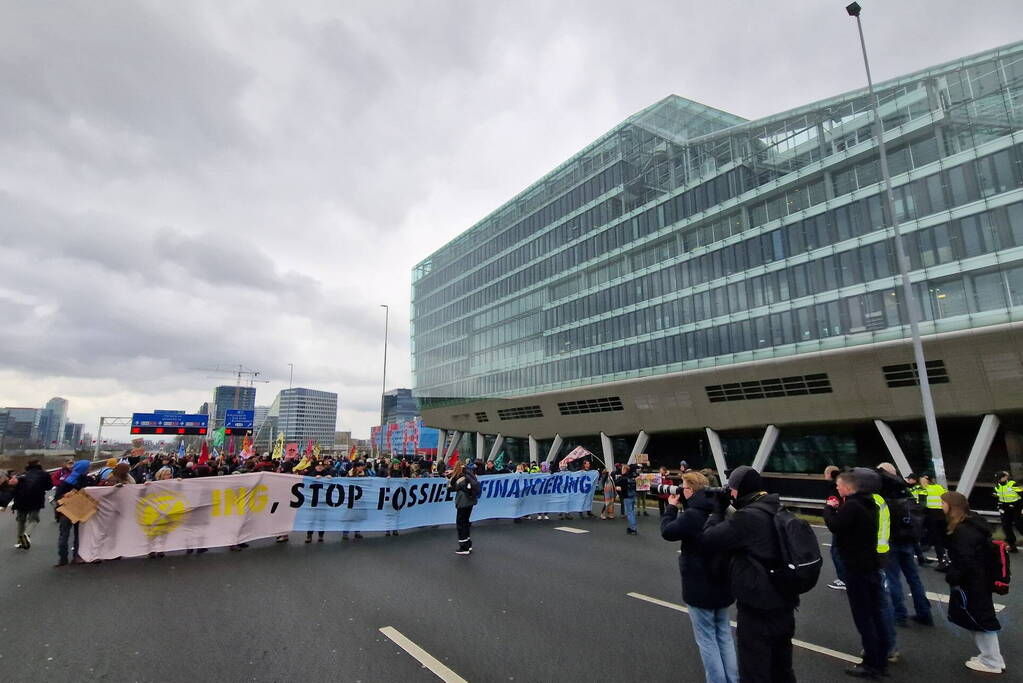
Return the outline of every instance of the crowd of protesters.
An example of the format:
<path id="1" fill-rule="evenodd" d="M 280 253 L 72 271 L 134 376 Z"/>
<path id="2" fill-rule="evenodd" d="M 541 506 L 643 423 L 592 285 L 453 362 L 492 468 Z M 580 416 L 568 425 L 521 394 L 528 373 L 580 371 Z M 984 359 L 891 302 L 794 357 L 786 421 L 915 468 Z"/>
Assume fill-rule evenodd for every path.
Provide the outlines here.
<path id="1" fill-rule="evenodd" d="M 935 626 L 932 609 L 917 568 L 928 562 L 923 551 L 932 547 L 950 588 L 949 621 L 973 633 L 979 653 L 964 663 L 970 670 L 1001 674 L 1006 666 L 999 647 L 999 623 L 991 596 L 999 584 L 990 525 L 971 510 L 963 494 L 946 491 L 925 475 L 901 477 L 889 462 L 874 469 L 829 467 L 824 476 L 834 484 L 824 510 L 824 522 L 833 535 L 831 553 L 838 579 L 828 586 L 846 591 L 853 624 L 862 640 L 862 662 L 845 671 L 857 678 L 882 678 L 900 659 L 896 627 Z M 731 471 L 722 490 L 713 470 L 692 471 L 684 460 L 675 472 L 659 467 L 657 483 L 678 486 L 674 495 L 651 491 L 642 464 L 625 464 L 599 471 L 594 492 L 603 496 L 599 519 L 625 518 L 627 535 L 638 534 L 638 516 L 649 516 L 647 500 L 657 498 L 662 538 L 681 543 L 680 566 L 683 591 L 708 682 L 795 681 L 791 646 L 799 597 L 778 585 L 774 575 L 783 558 L 783 542 L 776 519 L 782 507 L 779 495 L 767 492 L 759 472 L 746 465 Z M 452 467 L 423 458 L 358 458 L 305 456 L 288 458 L 152 454 L 127 456 L 111 459 L 90 475 L 90 461 L 69 461 L 53 473 L 44 472 L 37 461 L 30 461 L 24 473 L 0 475 L 0 507 L 11 507 L 17 518 L 18 549 L 28 550 L 49 490 L 55 502 L 75 489 L 259 472 L 275 472 L 317 477 L 448 477 L 457 510 L 458 555 L 472 554 L 469 517 L 480 495 L 480 476 L 595 469 L 591 456 L 553 467 L 538 462 L 518 463 L 510 470 L 500 461 L 456 461 Z M 995 474 L 995 492 L 1007 541 L 1003 553 L 1015 552 L 1023 488 L 1002 471 Z M 69 551 L 77 545 L 77 526 L 59 513 L 58 567 L 78 560 Z M 727 613 L 732 603 L 738 606 L 738 627 L 733 641 Z M 905 607 L 904 579 L 912 595 L 913 617 Z M 548 512 L 515 519 L 551 519 Z M 315 532 L 308 531 L 304 542 L 312 543 Z M 1003 560 L 1004 581 L 1008 581 L 1007 560 Z"/>

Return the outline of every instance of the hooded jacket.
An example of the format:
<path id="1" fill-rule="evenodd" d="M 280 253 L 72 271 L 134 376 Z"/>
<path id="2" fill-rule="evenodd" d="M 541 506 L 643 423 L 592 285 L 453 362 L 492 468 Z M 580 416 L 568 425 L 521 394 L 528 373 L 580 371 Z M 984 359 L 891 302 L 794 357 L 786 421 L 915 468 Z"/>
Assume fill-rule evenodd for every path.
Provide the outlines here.
<path id="1" fill-rule="evenodd" d="M 25 473 L 19 476 L 13 492 L 13 508 L 20 512 L 38 511 L 45 506 L 45 496 L 47 491 L 54 487 L 49 474 L 42 470 L 41 466 L 36 464 L 27 466 Z"/>
<path id="2" fill-rule="evenodd" d="M 57 487 L 55 491 L 54 501 L 58 500 L 71 490 L 77 490 L 92 484 L 88 473 L 91 462 L 83 459 L 75 462 L 70 473 Z"/>
<path id="3" fill-rule="evenodd" d="M 823 516 L 828 529 L 835 535 L 835 547 L 846 566 L 847 570 L 858 573 L 866 573 L 878 570 L 881 566 L 877 548 L 878 526 L 878 508 L 870 493 L 858 492 L 849 496 L 836 508 L 825 506 Z"/>
<path id="4" fill-rule="evenodd" d="M 682 512 L 672 505 L 667 505 L 661 520 L 661 536 L 667 541 L 681 541 L 681 552 L 679 559 L 683 600 L 692 607 L 714 609 L 727 607 L 734 602 L 727 573 L 727 558 L 725 554 L 712 552 L 705 548 L 702 541 L 702 532 L 707 520 L 717 507 L 716 495 L 706 488 L 693 494 Z"/>
<path id="5" fill-rule="evenodd" d="M 732 552 L 732 558 L 729 569 L 729 576 L 733 595 L 740 606 L 760 610 L 793 609 L 798 603 L 798 598 L 793 599 L 784 595 L 775 588 L 766 570 L 777 567 L 781 564 L 781 552 L 773 517 L 779 511 L 780 501 L 778 494 L 769 494 L 759 491 L 745 495 L 734 501 L 737 511 L 729 518 L 725 518 L 723 509 L 718 509 L 711 516 L 702 538 L 704 548 L 709 551 Z"/>
<path id="6" fill-rule="evenodd" d="M 987 561 L 992 535 L 989 525 L 974 512 L 970 512 L 946 540 L 950 561 L 949 570 L 946 575 L 946 581 L 951 585 L 948 617 L 951 622 L 963 628 L 974 631 L 997 631 L 1001 628 L 994 609 L 992 594 L 992 579 Z"/>

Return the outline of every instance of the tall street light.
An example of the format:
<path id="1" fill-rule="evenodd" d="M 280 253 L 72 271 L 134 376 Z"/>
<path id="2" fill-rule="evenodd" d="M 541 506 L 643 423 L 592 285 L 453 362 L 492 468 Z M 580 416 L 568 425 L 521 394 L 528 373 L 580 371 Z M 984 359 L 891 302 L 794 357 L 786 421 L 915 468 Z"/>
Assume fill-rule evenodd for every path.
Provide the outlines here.
<path id="1" fill-rule="evenodd" d="M 387 348 L 388 344 L 389 320 L 389 306 L 382 303 L 381 307 L 385 309 L 385 331 L 384 342 L 383 365 L 382 388 L 381 398 L 380 441 L 380 451 L 383 452 L 384 428 L 385 409 L 384 404 L 384 395 L 386 391 Z"/>
<path id="2" fill-rule="evenodd" d="M 856 1 L 846 7 L 847 13 L 856 19 L 868 86 L 868 92 L 874 120 L 874 131 L 879 153 L 879 158 L 888 215 L 893 227 L 896 256 L 900 274 L 902 294 L 909 320 L 917 374 L 933 464 L 937 481 L 944 489 L 948 487 L 924 353 L 919 328 L 919 307 L 910 282 L 909 266 L 895 209 L 895 204 L 887 158 L 883 127 L 873 86 L 860 16 L 861 8 Z"/>

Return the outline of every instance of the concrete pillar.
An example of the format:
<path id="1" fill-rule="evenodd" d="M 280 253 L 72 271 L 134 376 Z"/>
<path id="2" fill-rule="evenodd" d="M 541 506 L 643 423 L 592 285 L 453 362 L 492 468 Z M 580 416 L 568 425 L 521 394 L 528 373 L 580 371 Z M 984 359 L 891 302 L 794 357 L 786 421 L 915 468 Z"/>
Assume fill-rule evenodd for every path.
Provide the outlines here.
<path id="1" fill-rule="evenodd" d="M 503 444 L 503 435 L 499 432 L 496 437 L 493 445 L 489 454 L 487 461 L 490 462 L 494 461 L 500 451 L 500 449 Z"/>
<path id="2" fill-rule="evenodd" d="M 913 471 L 891 428 L 883 420 L 874 420 L 875 425 L 887 447 L 890 454 L 900 474 L 905 477 Z"/>
<path id="3" fill-rule="evenodd" d="M 609 471 L 613 471 L 614 467 L 614 460 L 613 445 L 611 439 L 604 432 L 600 432 L 600 436 L 605 466 Z"/>
<path id="4" fill-rule="evenodd" d="M 476 442 L 475 459 L 482 459 L 485 448 L 485 435 L 480 432 L 476 432 Z"/>
<path id="5" fill-rule="evenodd" d="M 637 455 L 644 452 L 649 441 L 649 437 L 642 429 L 638 435 L 635 443 L 630 455 L 628 462 L 630 465 L 635 463 Z"/>
<path id="6" fill-rule="evenodd" d="M 768 425 L 766 429 L 759 448 L 755 456 L 752 466 L 757 472 L 762 472 L 767 462 L 779 435 L 779 430 L 773 425 Z"/>
<path id="7" fill-rule="evenodd" d="M 983 420 L 977 436 L 957 485 L 956 490 L 965 496 L 969 497 L 998 429 L 1000 422 L 997 416 L 993 414 L 986 414 Z"/>
<path id="8" fill-rule="evenodd" d="M 719 479 L 723 484 L 726 480 L 727 476 L 727 470 L 726 461 L 721 442 L 717 432 L 708 427 L 705 429 L 713 456 Z"/>
<path id="9" fill-rule="evenodd" d="M 563 441 L 559 434 L 556 434 L 546 459 L 546 462 L 549 464 L 554 461 L 558 454 L 562 445 Z"/>
<path id="10" fill-rule="evenodd" d="M 444 459 L 444 455 L 446 451 L 448 433 L 446 429 L 438 429 L 437 461 L 441 461 Z"/>
<path id="11" fill-rule="evenodd" d="M 538 443 L 536 439 L 531 435 L 529 435 L 528 438 L 529 458 L 529 462 L 539 462 L 538 447 Z"/>
<path id="12" fill-rule="evenodd" d="M 445 463 L 450 459 L 456 450 L 461 437 L 461 432 L 457 430 L 453 430 L 451 437 L 450 442 L 446 451 L 444 459 Z"/>

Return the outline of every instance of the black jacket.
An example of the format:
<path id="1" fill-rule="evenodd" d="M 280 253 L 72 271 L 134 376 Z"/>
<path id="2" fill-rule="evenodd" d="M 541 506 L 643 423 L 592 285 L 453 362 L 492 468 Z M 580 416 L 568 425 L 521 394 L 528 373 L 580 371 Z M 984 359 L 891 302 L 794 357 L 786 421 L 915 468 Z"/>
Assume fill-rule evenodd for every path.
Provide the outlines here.
<path id="1" fill-rule="evenodd" d="M 740 606 L 761 610 L 793 609 L 798 603 L 798 599 L 787 597 L 776 589 L 765 569 L 777 568 L 781 563 L 781 552 L 773 518 L 780 506 L 779 495 L 758 493 L 743 497 L 734 503 L 738 508 L 735 514 L 726 519 L 723 510 L 716 510 L 711 516 L 703 535 L 703 548 L 712 552 L 731 551 L 732 558 L 729 568 L 729 576 L 733 595 Z"/>
<path id="2" fill-rule="evenodd" d="M 614 482 L 616 487 L 620 487 L 620 491 L 616 489 L 616 493 L 619 498 L 624 499 L 635 497 L 636 477 L 631 472 L 628 474 L 619 474 L 614 477 Z"/>
<path id="3" fill-rule="evenodd" d="M 834 544 L 848 571 L 859 573 L 866 573 L 880 569 L 881 565 L 877 549 L 878 521 L 878 507 L 869 493 L 857 493 L 847 497 L 836 509 L 825 505 L 823 516 L 828 529 L 835 535 Z"/>
<path id="4" fill-rule="evenodd" d="M 24 512 L 37 511 L 45 507 L 45 496 L 47 491 L 54 487 L 50 475 L 44 471 L 37 465 L 30 465 L 22 475 L 18 476 L 18 480 L 14 489 L 13 502 L 13 509 Z"/>
<path id="5" fill-rule="evenodd" d="M 991 544 L 991 531 L 987 523 L 972 511 L 968 516 L 946 540 L 950 561 L 950 566 L 945 578 L 951 587 L 948 617 L 950 621 L 966 629 L 976 631 L 996 631 L 1001 629 L 995 613 L 992 596 L 992 578 L 987 562 Z"/>
<path id="6" fill-rule="evenodd" d="M 715 495 L 705 489 L 695 493 L 687 502 L 686 509 L 680 513 L 675 506 L 667 505 L 661 519 L 661 536 L 668 541 L 681 541 L 681 552 L 679 559 L 683 600 L 690 606 L 708 609 L 716 609 L 726 607 L 734 602 L 728 580 L 726 556 L 708 551 L 702 545 L 702 532 L 707 520 L 716 508 Z"/>

